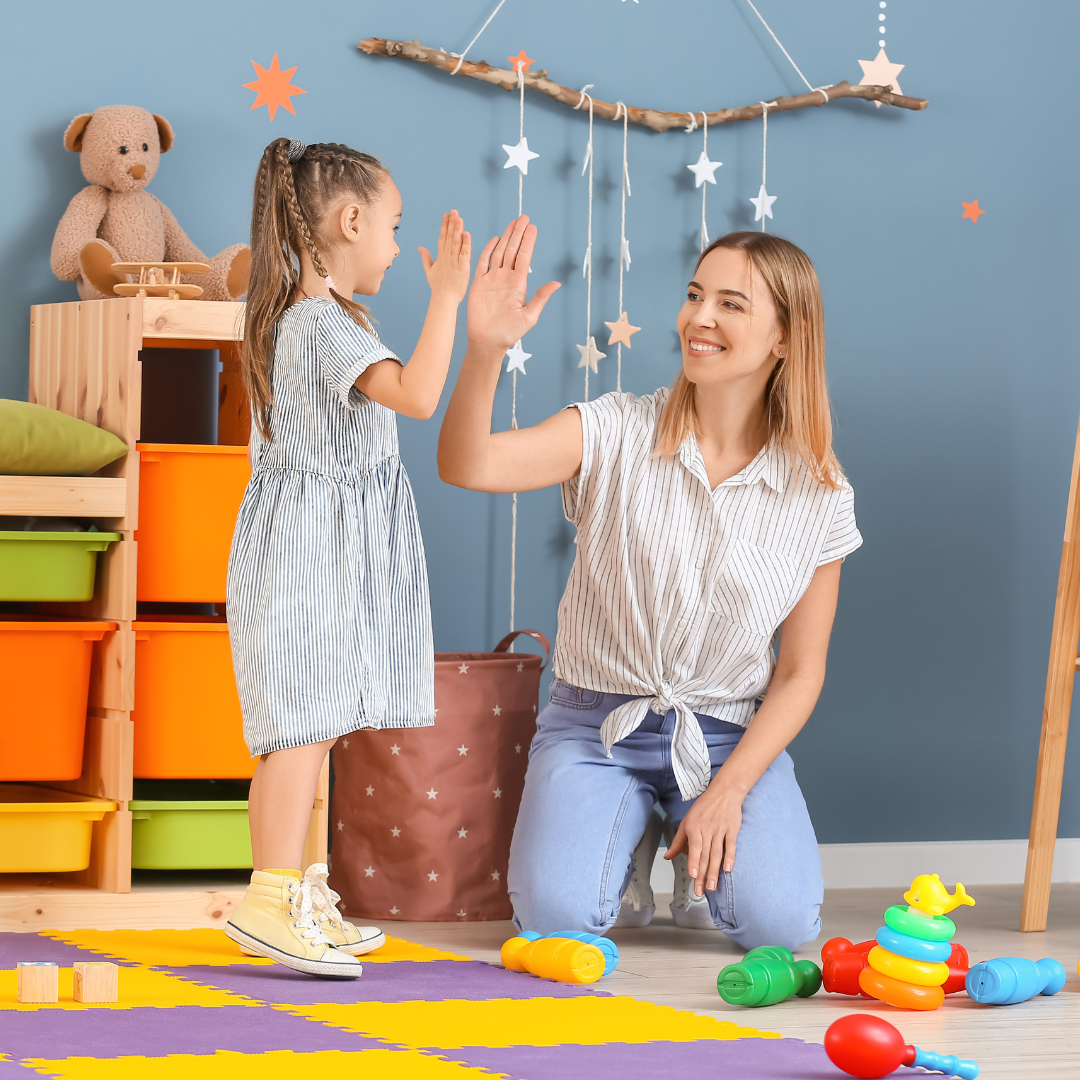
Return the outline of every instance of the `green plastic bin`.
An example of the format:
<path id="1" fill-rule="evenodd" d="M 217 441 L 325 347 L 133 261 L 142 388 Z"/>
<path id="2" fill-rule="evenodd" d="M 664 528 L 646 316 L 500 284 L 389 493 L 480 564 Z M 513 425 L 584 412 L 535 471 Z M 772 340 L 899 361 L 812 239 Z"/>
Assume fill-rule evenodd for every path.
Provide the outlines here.
<path id="1" fill-rule="evenodd" d="M 82 601 L 92 599 L 94 592 L 97 553 L 106 550 L 110 544 L 121 539 L 120 533 L 0 531 L 0 601 Z"/>
<path id="2" fill-rule="evenodd" d="M 251 868 L 252 862 L 247 813 L 248 802 L 239 800 L 134 800 L 128 804 L 132 812 L 132 868 L 153 870 Z"/>

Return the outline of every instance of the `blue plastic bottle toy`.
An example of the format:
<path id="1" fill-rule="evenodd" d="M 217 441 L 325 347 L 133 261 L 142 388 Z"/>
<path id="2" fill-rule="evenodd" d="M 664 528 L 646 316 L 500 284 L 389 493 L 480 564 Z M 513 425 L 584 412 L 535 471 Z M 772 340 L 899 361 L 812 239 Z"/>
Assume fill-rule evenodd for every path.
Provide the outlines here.
<path id="1" fill-rule="evenodd" d="M 970 998 L 980 1003 L 1002 1005 L 1014 1004 L 1028 1000 L 1038 995 L 1052 996 L 1062 989 L 1066 980 L 1066 970 L 1057 960 L 1046 958 L 1036 961 L 1022 958 L 1007 957 L 990 960 L 974 965 L 967 975 L 965 988 Z"/>

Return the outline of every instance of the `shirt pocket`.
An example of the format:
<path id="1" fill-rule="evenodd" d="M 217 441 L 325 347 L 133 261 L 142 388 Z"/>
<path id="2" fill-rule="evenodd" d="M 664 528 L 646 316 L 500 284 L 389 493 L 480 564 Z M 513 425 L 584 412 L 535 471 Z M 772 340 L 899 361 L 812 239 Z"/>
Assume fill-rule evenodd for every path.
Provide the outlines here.
<path id="1" fill-rule="evenodd" d="M 764 637 L 771 637 L 777 628 L 797 582 L 797 569 L 793 561 L 783 555 L 750 543 L 741 538 L 736 538 L 728 559 L 716 583 L 709 608 L 742 627 Z"/>

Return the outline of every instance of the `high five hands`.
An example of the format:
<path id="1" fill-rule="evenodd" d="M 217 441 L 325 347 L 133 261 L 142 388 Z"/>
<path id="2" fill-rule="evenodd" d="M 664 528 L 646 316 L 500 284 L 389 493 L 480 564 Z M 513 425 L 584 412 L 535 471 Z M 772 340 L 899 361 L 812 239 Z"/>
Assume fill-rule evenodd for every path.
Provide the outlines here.
<path id="1" fill-rule="evenodd" d="M 529 223 L 528 215 L 522 215 L 509 224 L 501 237 L 494 237 L 485 246 L 478 259 L 478 265 L 468 299 L 468 335 L 470 343 L 505 351 L 524 336 L 536 323 L 546 303 L 560 286 L 560 282 L 550 281 L 539 288 L 530 301 L 526 300 L 529 268 L 537 236 L 537 227 Z"/>

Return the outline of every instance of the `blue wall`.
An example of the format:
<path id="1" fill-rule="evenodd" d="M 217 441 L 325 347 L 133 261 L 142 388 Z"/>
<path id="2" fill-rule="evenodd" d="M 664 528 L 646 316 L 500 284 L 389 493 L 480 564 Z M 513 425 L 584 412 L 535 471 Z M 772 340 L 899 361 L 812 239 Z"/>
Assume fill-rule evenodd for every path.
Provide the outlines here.
<path id="1" fill-rule="evenodd" d="M 848 102 L 776 116 L 770 124 L 769 191 L 778 196 L 773 227 L 813 256 L 825 286 L 839 451 L 854 484 L 865 545 L 846 565 L 827 691 L 793 753 L 823 842 L 1026 836 L 1060 541 L 1080 391 L 1073 329 L 1076 146 L 1069 67 L 1056 59 L 1054 44 L 1080 33 L 1080 7 L 1060 0 L 1018 8 L 1001 0 L 889 0 L 887 46 L 906 92 L 932 100 L 924 114 Z M 432 243 L 439 212 L 457 206 L 481 243 L 516 211 L 516 172 L 503 170 L 501 143 L 517 141 L 517 97 L 410 63 L 364 56 L 354 46 L 361 37 L 411 38 L 460 50 L 487 16 L 489 0 L 291 3 L 190 0 L 175 10 L 122 0 L 103 9 L 62 1 L 6 6 L 5 196 L 0 214 L 0 396 L 25 397 L 28 304 L 75 298 L 74 286 L 53 280 L 47 258 L 57 218 L 84 181 L 61 136 L 72 115 L 109 103 L 142 104 L 172 121 L 178 138 L 151 187 L 208 254 L 245 237 L 250 183 L 261 148 L 276 135 L 347 142 L 383 157 L 404 193 L 403 254 L 374 304 L 386 340 L 407 356 L 419 329 L 428 295 L 414 247 Z M 799 91 L 800 82 L 742 0 L 703 4 L 614 0 L 509 1 L 471 55 L 499 64 L 523 47 L 565 85 L 595 84 L 598 97 L 663 108 L 714 108 Z M 520 420 L 534 422 L 581 394 L 575 343 L 583 340 L 585 185 L 579 174 L 587 118 L 532 94 L 525 105 L 528 142 L 539 154 L 525 183 L 525 206 L 542 230 L 534 282 L 557 276 L 565 283 L 525 345 L 534 356 L 520 385 Z M 699 156 L 701 133 L 630 131 L 632 264 L 624 306 L 642 330 L 624 359 L 623 386 L 646 393 L 676 374 L 674 319 L 695 250 L 700 201 L 685 165 Z M 439 483 L 433 459 L 439 423 L 401 422 L 402 442 L 428 540 L 437 648 L 486 649 L 507 629 L 510 498 L 459 492 Z M 860 79 L 857 59 L 876 56 L 878 0 L 770 0 L 759 6 L 813 83 Z M 521 496 L 518 621 L 554 635 L 556 607 L 574 550 L 555 490 Z M 760 178 L 761 124 L 757 121 L 712 130 L 709 153 L 725 163 L 708 195 L 711 234 L 748 226 Z M 617 314 L 618 178 L 621 126 L 598 121 L 594 333 Z M 294 99 L 297 115 L 250 110 L 251 59 L 267 65 L 275 50 L 307 93 Z M 1074 756 L 1066 781 L 1061 834 L 1080 835 L 1080 793 Z M 978 198 L 987 215 L 976 224 L 962 219 L 960 201 Z M 496 415 L 507 422 L 510 386 L 504 378 Z M 602 365 L 601 388 L 615 388 L 612 360 Z"/>

